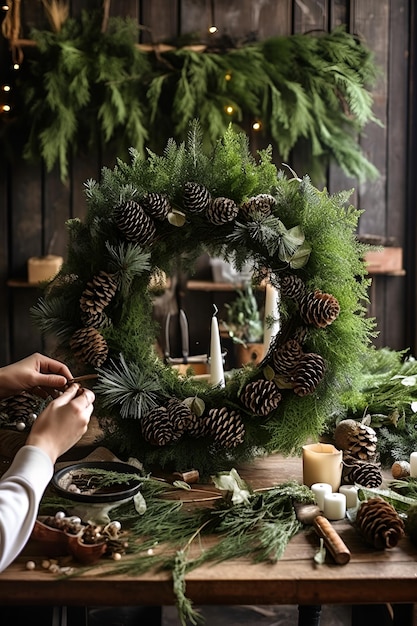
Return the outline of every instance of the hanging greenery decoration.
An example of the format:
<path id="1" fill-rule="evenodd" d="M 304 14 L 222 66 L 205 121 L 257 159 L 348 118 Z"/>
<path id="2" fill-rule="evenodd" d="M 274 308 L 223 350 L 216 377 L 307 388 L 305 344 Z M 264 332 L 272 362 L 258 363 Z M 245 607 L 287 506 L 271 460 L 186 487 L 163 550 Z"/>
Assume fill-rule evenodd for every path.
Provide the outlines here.
<path id="1" fill-rule="evenodd" d="M 68 18 L 55 31 L 33 30 L 31 36 L 36 45 L 27 51 L 17 84 L 21 108 L 15 108 L 15 123 L 9 128 L 14 135 L 19 122 L 26 130 L 25 158 L 42 157 L 48 170 L 58 163 L 63 180 L 67 177 L 70 156 L 100 143 L 115 145 L 119 155 L 124 157 L 123 150 L 132 146 L 142 154 L 145 145 L 158 151 L 172 135 L 178 142 L 185 139 L 189 122 L 199 117 L 207 139 L 213 142 L 221 137 L 230 123 L 247 130 L 252 123 L 276 143 L 277 153 L 285 162 L 296 145 L 302 143 L 307 172 L 322 174 L 330 160 L 336 161 L 347 174 L 362 180 L 377 176 L 377 171 L 361 150 L 357 136 L 369 122 L 378 122 L 372 112 L 371 88 L 378 74 L 371 53 L 361 41 L 339 28 L 330 33 L 281 36 L 262 41 L 223 45 L 214 39 L 213 45 L 155 46 L 137 45 L 139 26 L 131 19 L 109 18 L 104 26 L 100 12 L 83 12 L 80 19 Z"/>
<path id="2" fill-rule="evenodd" d="M 248 136 L 229 128 L 210 150 L 205 149 L 200 125 L 196 120 L 190 127 L 187 141 L 179 144 L 170 139 L 162 156 L 149 152 L 146 159 L 133 149 L 131 164 L 119 160 L 114 169 L 103 169 L 101 182 L 90 180 L 85 184 L 88 210 L 84 223 L 78 219 L 67 222 L 70 236 L 67 261 L 32 312 L 42 332 L 58 336 L 58 357 L 72 364 L 74 370 L 98 372 L 96 411 L 110 448 L 125 456 L 135 456 L 147 465 L 189 467 L 212 473 L 265 452 L 297 453 L 309 437 L 318 438 L 327 417 L 337 411 L 343 390 L 355 388 L 359 359 L 369 344 L 375 322 L 367 317 L 365 307 L 369 282 L 363 258 L 366 246 L 356 240 L 355 232 L 360 212 L 348 205 L 349 191 L 333 195 L 315 188 L 308 178 L 287 177 L 273 165 L 271 149 L 259 152 L 257 161 L 250 153 Z M 209 385 L 166 366 L 155 351 L 156 323 L 152 318 L 153 278 L 163 273 L 170 277 L 178 265 L 192 275 L 195 258 L 205 252 L 235 263 L 238 270 L 249 261 L 253 267 L 253 288 L 260 288 L 266 276 L 281 293 L 281 329 L 262 364 L 231 372 L 225 387 Z"/>

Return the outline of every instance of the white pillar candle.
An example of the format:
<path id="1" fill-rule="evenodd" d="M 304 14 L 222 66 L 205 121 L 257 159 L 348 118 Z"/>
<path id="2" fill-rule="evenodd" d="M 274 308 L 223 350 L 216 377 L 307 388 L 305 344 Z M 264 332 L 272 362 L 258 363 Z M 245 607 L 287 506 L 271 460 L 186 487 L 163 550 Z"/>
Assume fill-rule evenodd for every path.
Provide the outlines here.
<path id="1" fill-rule="evenodd" d="M 342 471 L 342 451 L 336 449 L 333 445 L 329 444 L 316 443 L 303 446 L 302 456 L 303 462 L 303 483 L 310 488 L 313 483 L 329 483 L 332 487 L 332 491 L 337 491 L 340 487 Z"/>
<path id="2" fill-rule="evenodd" d="M 324 498 L 326 494 L 332 493 L 332 486 L 327 483 L 316 483 L 311 486 L 311 490 L 315 496 L 316 502 L 321 511 L 324 511 Z"/>
<path id="3" fill-rule="evenodd" d="M 358 488 L 354 485 L 342 485 L 339 489 L 339 493 L 343 493 L 346 497 L 346 508 L 356 508 L 359 502 L 358 497 Z"/>
<path id="4" fill-rule="evenodd" d="M 410 477 L 417 478 L 417 452 L 412 452 L 410 456 Z"/>
<path id="5" fill-rule="evenodd" d="M 217 311 L 217 307 L 215 307 L 215 312 L 212 317 L 211 326 L 210 358 L 210 383 L 215 386 L 225 387 L 225 383 L 222 353 L 221 349 L 220 336 L 217 318 L 216 315 Z"/>
<path id="6" fill-rule="evenodd" d="M 324 495 L 324 516 L 329 520 L 340 520 L 344 518 L 346 514 L 346 496 L 341 493 L 332 493 Z"/>
<path id="7" fill-rule="evenodd" d="M 265 300 L 264 323 L 264 337 L 263 341 L 264 355 L 268 352 L 271 342 L 278 332 L 280 327 L 279 318 L 279 293 L 277 289 L 267 282 L 265 290 Z M 273 318 L 273 324 L 268 324 L 268 318 Z"/>

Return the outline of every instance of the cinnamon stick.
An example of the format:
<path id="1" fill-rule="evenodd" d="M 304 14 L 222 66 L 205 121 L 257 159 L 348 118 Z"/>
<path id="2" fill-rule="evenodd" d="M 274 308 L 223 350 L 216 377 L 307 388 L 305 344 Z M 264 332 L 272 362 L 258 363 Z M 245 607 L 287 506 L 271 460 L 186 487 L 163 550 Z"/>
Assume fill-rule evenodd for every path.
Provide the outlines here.
<path id="1" fill-rule="evenodd" d="M 319 514 L 314 520 L 313 525 L 318 535 L 324 540 L 324 544 L 338 564 L 343 565 L 349 562 L 351 554 L 348 548 L 327 518 Z"/>

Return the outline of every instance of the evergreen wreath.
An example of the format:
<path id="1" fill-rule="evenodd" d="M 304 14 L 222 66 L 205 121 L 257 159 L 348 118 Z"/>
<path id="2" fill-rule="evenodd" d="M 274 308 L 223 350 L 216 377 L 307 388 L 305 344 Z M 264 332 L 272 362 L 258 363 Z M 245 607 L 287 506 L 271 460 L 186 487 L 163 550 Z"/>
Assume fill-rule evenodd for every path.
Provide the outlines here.
<path id="1" fill-rule="evenodd" d="M 85 183 L 88 209 L 85 221 L 75 219 L 68 221 L 69 243 L 66 263 L 31 312 L 42 333 L 55 335 L 58 341 L 56 356 L 70 363 L 74 371 L 97 373 L 96 413 L 109 447 L 122 456 L 135 456 L 145 464 L 183 470 L 190 466 L 204 473 L 228 469 L 234 464 L 266 452 L 279 451 L 286 454 L 298 452 L 309 437 L 318 438 L 327 417 L 340 409 L 342 391 L 355 387 L 359 361 L 367 349 L 375 325 L 364 310 L 369 282 L 363 257 L 366 247 L 354 237 L 360 212 L 348 205 L 350 191 L 331 195 L 314 187 L 308 177 L 287 176 L 272 163 L 272 149 L 257 152 L 257 159 L 251 154 L 247 136 L 230 128 L 209 150 L 205 149 L 200 124 L 195 120 L 190 127 L 187 142 L 178 144 L 171 138 L 161 156 L 149 151 L 146 159 L 132 148 L 130 164 L 119 160 L 114 169 L 104 168 L 100 182 L 89 180 Z M 152 317 L 153 287 L 163 273 L 169 276 L 178 265 L 192 273 L 195 260 L 204 252 L 233 261 L 239 270 L 249 259 L 253 266 L 253 288 L 260 286 L 266 277 L 281 291 L 281 329 L 263 362 L 232 371 L 224 388 L 207 385 L 164 364 L 154 348 L 157 326 Z"/>
<path id="2" fill-rule="evenodd" d="M 67 179 L 69 157 L 99 144 L 111 144 L 113 150 L 122 157 L 132 145 L 142 154 L 145 144 L 159 152 L 171 135 L 178 141 L 184 141 L 192 119 L 199 118 L 209 141 L 222 137 L 230 122 L 245 129 L 252 120 L 259 120 L 264 134 L 275 142 L 280 159 L 287 161 L 293 148 L 300 144 L 311 177 L 318 181 L 330 160 L 335 160 L 348 175 L 363 180 L 376 177 L 377 171 L 361 150 L 357 137 L 369 122 L 378 122 L 372 112 L 373 99 L 370 91 L 378 74 L 372 53 L 358 38 L 339 28 L 332 32 L 274 37 L 261 42 L 251 41 L 237 42 L 212 39 L 212 45 L 195 45 L 195 39 L 170 45 L 147 46 L 138 44 L 139 26 L 131 19 L 109 18 L 104 25 L 101 12 L 83 12 L 80 18 L 67 18 L 53 30 L 32 29 L 30 35 L 36 46 L 29 49 L 17 77 L 16 92 L 20 96 L 2 130 L 10 140 L 10 151 L 16 150 L 16 130 L 20 128 L 24 144 L 24 156 L 28 159 L 41 158 L 49 171 L 57 164 L 63 180 Z"/>

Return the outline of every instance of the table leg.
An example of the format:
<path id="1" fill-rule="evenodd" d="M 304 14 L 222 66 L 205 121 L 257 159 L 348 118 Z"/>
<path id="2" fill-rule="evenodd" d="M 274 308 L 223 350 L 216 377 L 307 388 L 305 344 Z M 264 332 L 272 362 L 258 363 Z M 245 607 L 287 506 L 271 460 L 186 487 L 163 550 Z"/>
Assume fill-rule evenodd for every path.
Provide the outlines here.
<path id="1" fill-rule="evenodd" d="M 298 626 L 320 626 L 321 605 L 298 605 Z"/>

